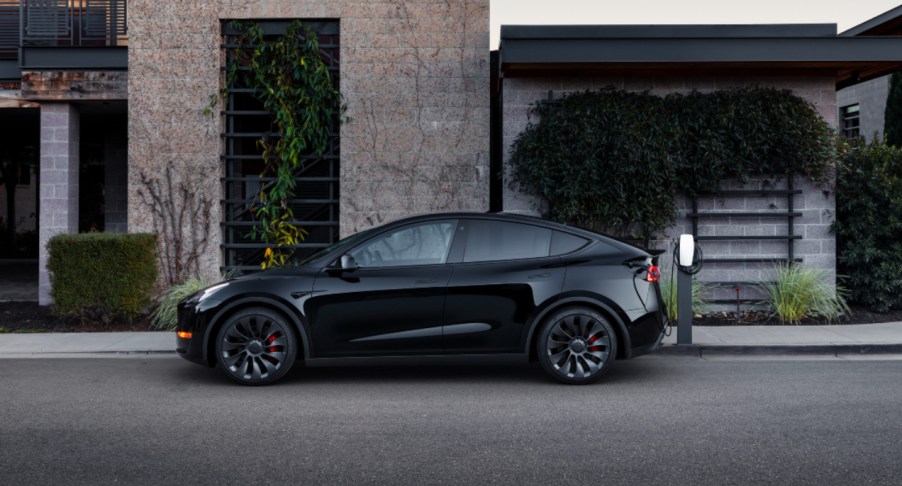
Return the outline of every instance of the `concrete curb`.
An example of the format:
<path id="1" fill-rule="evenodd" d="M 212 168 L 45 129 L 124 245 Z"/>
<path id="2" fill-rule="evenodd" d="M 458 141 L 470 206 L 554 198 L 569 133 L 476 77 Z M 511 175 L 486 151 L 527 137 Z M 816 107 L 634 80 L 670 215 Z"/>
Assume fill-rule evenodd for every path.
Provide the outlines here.
<path id="1" fill-rule="evenodd" d="M 686 345 L 666 344 L 657 349 L 654 353 L 663 355 L 704 357 L 709 356 L 755 356 L 778 355 L 810 356 L 839 355 L 873 355 L 902 354 L 902 344 L 853 344 L 831 345 L 709 345 Z"/>
<path id="2" fill-rule="evenodd" d="M 164 358 L 178 356 L 175 351 L 169 351 L 154 350 L 150 351 L 87 351 L 65 352 L 37 352 L 15 353 L 0 353 L 0 361 L 7 359 L 62 359 L 85 358 Z"/>

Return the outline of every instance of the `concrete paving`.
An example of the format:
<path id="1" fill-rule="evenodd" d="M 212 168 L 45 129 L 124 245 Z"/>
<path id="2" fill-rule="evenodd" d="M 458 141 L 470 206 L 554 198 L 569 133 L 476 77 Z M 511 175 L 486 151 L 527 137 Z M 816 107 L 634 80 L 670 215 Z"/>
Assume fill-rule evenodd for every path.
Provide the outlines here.
<path id="1" fill-rule="evenodd" d="M 757 353 L 784 354 L 902 354 L 902 322 L 892 323 L 825 326 L 761 326 L 695 327 L 693 331 L 693 346 L 676 346 L 676 328 L 665 340 L 659 352 L 676 354 L 734 353 L 738 354 Z M 118 333 L 60 333 L 0 334 L 0 357 L 38 357 L 92 355 L 139 355 L 173 353 L 176 341 L 174 332 L 122 332 Z"/>
<path id="2" fill-rule="evenodd" d="M 174 332 L 102 332 L 98 333 L 24 333 L 0 334 L 0 358 L 7 357 L 39 356 L 46 357 L 55 355 L 66 356 L 85 354 L 100 354 L 141 355 L 161 353 L 175 353 L 176 338 Z"/>

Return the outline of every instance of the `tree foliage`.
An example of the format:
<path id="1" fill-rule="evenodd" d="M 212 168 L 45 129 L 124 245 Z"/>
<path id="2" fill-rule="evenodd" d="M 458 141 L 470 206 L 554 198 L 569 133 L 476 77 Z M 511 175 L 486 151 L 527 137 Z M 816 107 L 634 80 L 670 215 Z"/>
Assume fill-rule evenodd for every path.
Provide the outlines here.
<path id="1" fill-rule="evenodd" d="M 701 192 L 716 190 L 721 179 L 747 180 L 755 174 L 778 178 L 791 174 L 805 175 L 819 184 L 831 180 L 834 146 L 832 131 L 811 104 L 785 90 L 749 88 L 708 93 L 673 94 L 663 97 L 612 89 L 568 94 L 556 103 L 538 102 L 530 112 L 535 118 L 513 143 L 511 159 L 516 181 L 529 192 L 549 201 L 549 218 L 643 241 L 653 238 L 675 222 L 677 211 L 675 196 L 679 191 L 691 197 Z"/>
<path id="2" fill-rule="evenodd" d="M 902 73 L 898 72 L 892 74 L 890 81 L 890 86 L 885 109 L 884 134 L 885 142 L 890 145 L 897 146 L 902 146 Z"/>

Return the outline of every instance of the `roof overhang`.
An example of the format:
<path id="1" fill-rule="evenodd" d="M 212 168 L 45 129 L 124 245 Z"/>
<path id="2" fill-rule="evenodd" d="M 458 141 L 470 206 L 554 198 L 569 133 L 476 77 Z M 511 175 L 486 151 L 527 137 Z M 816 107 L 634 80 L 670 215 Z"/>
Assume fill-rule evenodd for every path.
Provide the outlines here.
<path id="1" fill-rule="evenodd" d="M 736 76 L 807 75 L 835 76 L 837 87 L 843 87 L 890 73 L 902 69 L 902 37 L 837 37 L 834 24 L 806 25 L 730 26 L 502 26 L 500 68 L 504 76 L 579 75 L 653 75 L 706 76 L 727 74 Z"/>

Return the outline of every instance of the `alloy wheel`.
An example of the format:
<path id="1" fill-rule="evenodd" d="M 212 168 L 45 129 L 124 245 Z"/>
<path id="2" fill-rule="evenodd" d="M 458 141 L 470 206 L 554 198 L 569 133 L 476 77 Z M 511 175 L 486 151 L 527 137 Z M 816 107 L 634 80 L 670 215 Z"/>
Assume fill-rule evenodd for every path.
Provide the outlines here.
<path id="1" fill-rule="evenodd" d="M 294 361 L 294 340 L 290 329 L 276 316 L 269 312 L 258 311 L 240 313 L 227 322 L 220 332 L 217 347 L 218 360 L 229 376 L 245 384 L 261 384 L 274 381 L 283 375 Z"/>
<path id="2" fill-rule="evenodd" d="M 612 344 L 610 332 L 606 326 L 598 319 L 593 316 L 580 313 L 572 313 L 561 318 L 553 323 L 546 339 L 545 350 L 549 363 L 554 370 L 562 376 L 571 379 L 588 379 L 599 373 L 604 368 L 611 356 Z"/>

